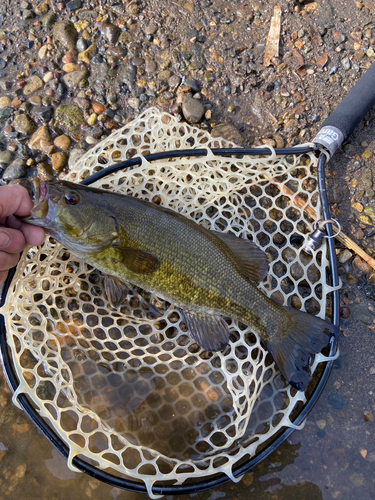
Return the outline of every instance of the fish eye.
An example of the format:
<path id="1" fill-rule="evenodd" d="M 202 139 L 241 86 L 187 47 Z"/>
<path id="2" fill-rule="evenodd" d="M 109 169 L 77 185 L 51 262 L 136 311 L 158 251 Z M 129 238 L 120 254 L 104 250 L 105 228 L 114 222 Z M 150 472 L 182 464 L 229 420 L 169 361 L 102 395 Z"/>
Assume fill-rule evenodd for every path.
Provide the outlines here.
<path id="1" fill-rule="evenodd" d="M 79 203 L 80 199 L 77 193 L 69 193 L 65 195 L 65 202 L 70 205 L 75 205 Z"/>

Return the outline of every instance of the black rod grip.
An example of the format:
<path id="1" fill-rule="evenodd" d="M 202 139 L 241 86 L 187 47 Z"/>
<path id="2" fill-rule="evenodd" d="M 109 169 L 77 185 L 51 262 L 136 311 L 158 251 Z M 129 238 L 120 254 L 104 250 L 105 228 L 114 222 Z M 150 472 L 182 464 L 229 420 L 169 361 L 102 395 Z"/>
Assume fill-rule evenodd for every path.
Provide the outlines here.
<path id="1" fill-rule="evenodd" d="M 375 105 L 375 63 L 373 63 L 349 93 L 339 105 L 325 121 L 321 130 L 313 141 L 324 146 L 333 154 L 343 141 L 347 140 L 358 124 L 367 113 Z"/>

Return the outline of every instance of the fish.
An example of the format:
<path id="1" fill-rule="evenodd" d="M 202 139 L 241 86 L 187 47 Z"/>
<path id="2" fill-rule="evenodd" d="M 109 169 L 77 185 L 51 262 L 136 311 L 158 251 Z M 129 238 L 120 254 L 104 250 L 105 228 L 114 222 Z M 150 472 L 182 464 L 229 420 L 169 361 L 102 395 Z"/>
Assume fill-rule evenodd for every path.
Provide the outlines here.
<path id="1" fill-rule="evenodd" d="M 237 319 L 252 328 L 269 352 L 286 381 L 297 390 L 305 391 L 310 380 L 313 355 L 318 353 L 341 333 L 338 327 L 315 316 L 279 304 L 264 294 L 258 286 L 268 273 L 268 260 L 266 254 L 250 240 L 207 229 L 194 221 L 168 208 L 134 197 L 65 181 L 44 181 L 34 178 L 34 205 L 29 216 L 22 218 L 26 222 L 41 227 L 73 254 L 105 274 L 105 287 L 108 298 L 116 308 L 123 301 L 129 284 L 137 286 L 162 298 L 177 308 L 194 341 L 206 351 L 222 351 L 229 342 L 229 326 L 225 318 Z"/>

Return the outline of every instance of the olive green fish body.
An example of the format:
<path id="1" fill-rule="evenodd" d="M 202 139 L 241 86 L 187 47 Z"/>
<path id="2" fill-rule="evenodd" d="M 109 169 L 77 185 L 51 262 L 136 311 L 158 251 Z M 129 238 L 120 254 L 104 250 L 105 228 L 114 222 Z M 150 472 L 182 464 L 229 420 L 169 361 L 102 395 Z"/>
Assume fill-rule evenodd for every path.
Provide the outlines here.
<path id="1" fill-rule="evenodd" d="M 105 273 L 150 291 L 180 308 L 186 324 L 196 342 L 206 349 L 221 350 L 229 340 L 228 326 L 223 318 L 228 317 L 236 318 L 252 327 L 264 342 L 287 380 L 298 389 L 304 390 L 310 375 L 311 355 L 321 350 L 338 332 L 336 328 L 322 320 L 298 311 L 284 308 L 267 297 L 258 289 L 257 284 L 264 276 L 268 267 L 264 253 L 249 241 L 209 230 L 173 211 L 139 199 L 64 182 L 54 183 L 41 183 L 29 222 L 43 227 L 76 255 L 83 258 L 90 264 Z"/>

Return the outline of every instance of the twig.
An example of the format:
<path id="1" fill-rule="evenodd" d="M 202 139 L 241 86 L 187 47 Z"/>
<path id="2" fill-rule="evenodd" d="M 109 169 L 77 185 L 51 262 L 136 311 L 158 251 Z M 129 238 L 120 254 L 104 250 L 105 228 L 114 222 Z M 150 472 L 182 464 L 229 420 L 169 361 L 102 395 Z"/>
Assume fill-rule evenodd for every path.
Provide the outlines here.
<path id="1" fill-rule="evenodd" d="M 274 14 L 271 20 L 271 24 L 269 33 L 267 37 L 266 45 L 264 55 L 263 65 L 267 67 L 272 64 L 272 59 L 279 56 L 279 42 L 281 27 L 281 6 L 274 6 Z"/>
<path id="2" fill-rule="evenodd" d="M 360 247 L 357 244 L 341 231 L 334 237 L 347 248 L 352 250 L 358 255 L 374 269 L 375 269 L 375 260 L 371 257 Z M 299 196 L 291 189 L 284 185 L 280 185 L 276 183 L 277 188 L 285 194 L 287 194 L 293 197 L 294 202 L 297 207 L 303 209 L 309 216 L 315 220 L 318 219 L 315 210 L 310 206 L 306 204 L 305 200 Z M 274 179 L 275 183 L 277 181 Z"/>

